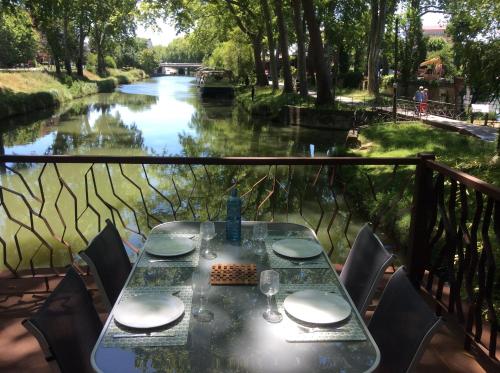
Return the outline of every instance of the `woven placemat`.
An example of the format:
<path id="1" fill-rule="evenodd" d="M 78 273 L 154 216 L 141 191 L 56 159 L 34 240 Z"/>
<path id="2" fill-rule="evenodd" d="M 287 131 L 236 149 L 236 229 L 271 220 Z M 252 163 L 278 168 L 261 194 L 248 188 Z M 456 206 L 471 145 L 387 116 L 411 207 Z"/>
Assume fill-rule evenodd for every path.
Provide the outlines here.
<path id="1" fill-rule="evenodd" d="M 210 278 L 211 285 L 254 285 L 258 284 L 256 264 L 214 264 L 211 268 L 211 280 Z"/>
<path id="2" fill-rule="evenodd" d="M 279 312 L 283 315 L 282 327 L 285 338 L 288 342 L 350 341 L 363 341 L 367 339 L 362 325 L 353 311 L 347 322 L 341 323 L 335 327 L 328 327 L 322 328 L 318 327 L 310 328 L 306 326 L 297 324 L 289 317 L 284 309 L 283 304 L 285 298 L 293 292 L 310 289 L 339 293 L 338 285 L 334 284 L 282 284 L 276 297 L 276 301 Z"/>
<path id="3" fill-rule="evenodd" d="M 199 262 L 200 252 L 198 235 L 188 234 L 157 233 L 156 236 L 162 236 L 170 238 L 183 237 L 187 237 L 192 238 L 194 246 L 195 244 L 195 250 L 187 254 L 176 257 L 162 257 L 151 255 L 144 251 L 142 255 L 139 260 L 138 267 L 185 267 L 183 268 L 192 267 L 197 267 Z M 150 260 L 163 260 L 159 261 L 150 262 Z"/>
<path id="4" fill-rule="evenodd" d="M 163 293 L 172 294 L 181 299 L 185 307 L 184 313 L 180 320 L 176 321 L 166 329 L 159 328 L 151 331 L 151 335 L 145 335 L 150 330 L 132 330 L 117 324 L 113 317 L 110 322 L 102 340 L 103 347 L 126 347 L 149 346 L 164 346 L 183 345 L 187 343 L 188 334 L 193 294 L 191 286 L 170 286 L 168 287 L 158 287 L 136 288 L 126 289 L 120 301 L 120 302 L 132 296 L 139 294 L 161 294 Z"/>

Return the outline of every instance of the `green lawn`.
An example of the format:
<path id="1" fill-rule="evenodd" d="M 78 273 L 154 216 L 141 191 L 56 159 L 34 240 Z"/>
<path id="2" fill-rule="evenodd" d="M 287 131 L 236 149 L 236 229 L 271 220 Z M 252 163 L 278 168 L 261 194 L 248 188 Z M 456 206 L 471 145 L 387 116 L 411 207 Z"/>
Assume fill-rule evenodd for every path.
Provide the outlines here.
<path id="1" fill-rule="evenodd" d="M 434 153 L 438 161 L 473 175 L 496 185 L 500 185 L 500 160 L 496 156 L 496 143 L 486 142 L 473 137 L 436 128 L 417 122 L 402 122 L 397 124 L 391 123 L 384 123 L 367 126 L 361 129 L 360 136 L 362 148 L 354 151 L 356 155 L 371 157 L 402 157 L 413 156 L 420 152 Z"/>
<path id="2" fill-rule="evenodd" d="M 349 89 L 339 88 L 336 92 L 337 97 L 338 96 L 342 96 L 346 97 L 353 98 L 354 101 L 367 101 L 372 100 L 376 97 L 374 95 L 369 93 L 367 90 L 353 89 Z"/>
<path id="3" fill-rule="evenodd" d="M 417 122 L 401 122 L 396 124 L 392 123 L 384 123 L 369 125 L 361 128 L 360 136 L 361 149 L 348 150 L 348 154 L 366 157 L 409 157 L 423 152 L 435 154 L 438 161 L 475 176 L 496 186 L 500 186 L 500 161 L 496 155 L 496 143 L 490 143 L 468 136 L 436 128 Z M 413 190 L 414 166 L 401 166 L 396 169 L 390 166 L 365 166 L 356 168 L 347 168 L 343 170 L 345 180 L 349 181 L 349 187 L 346 192 L 355 210 L 368 219 L 379 217 L 382 229 L 401 252 L 405 252 L 407 245 Z"/>
<path id="4" fill-rule="evenodd" d="M 314 105 L 314 97 L 309 97 L 304 99 L 297 94 L 296 93 L 284 94 L 282 90 L 273 90 L 272 87 L 255 87 L 254 99 L 252 100 L 251 88 L 245 88 L 238 89 L 237 98 L 238 102 L 244 106 L 249 111 L 256 114 L 264 114 L 272 116 L 277 116 L 283 106 L 287 105 L 306 106 L 310 106 Z"/>

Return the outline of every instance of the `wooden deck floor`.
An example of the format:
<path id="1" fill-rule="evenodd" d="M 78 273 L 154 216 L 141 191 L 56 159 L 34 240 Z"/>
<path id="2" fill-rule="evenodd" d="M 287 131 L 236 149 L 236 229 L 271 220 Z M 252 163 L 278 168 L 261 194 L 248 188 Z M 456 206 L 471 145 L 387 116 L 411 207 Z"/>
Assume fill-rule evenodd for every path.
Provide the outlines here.
<path id="1" fill-rule="evenodd" d="M 52 290 L 58 282 L 59 278 L 52 278 L 47 281 L 42 279 L 8 280 L 0 277 L 0 372 L 5 373 L 16 372 L 34 372 L 41 373 L 50 372 L 36 340 L 24 328 L 21 324 L 22 320 L 28 317 L 43 303 L 43 299 L 47 296 L 46 290 L 48 285 Z M 474 356 L 462 349 L 463 336 L 459 328 L 448 321 L 433 338 L 430 345 L 425 352 L 419 364 L 417 372 L 428 373 L 456 372 L 471 373 L 487 371 L 480 366 Z M 107 316 L 100 305 L 97 291 L 91 290 L 103 321 Z M 95 285 L 89 277 L 87 283 L 90 289 L 95 289 Z"/>

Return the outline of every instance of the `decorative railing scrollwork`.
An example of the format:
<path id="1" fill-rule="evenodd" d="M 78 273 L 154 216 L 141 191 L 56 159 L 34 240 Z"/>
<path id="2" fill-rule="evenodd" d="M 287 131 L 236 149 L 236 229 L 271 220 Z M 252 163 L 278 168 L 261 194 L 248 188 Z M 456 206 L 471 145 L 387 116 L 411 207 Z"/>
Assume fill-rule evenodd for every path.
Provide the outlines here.
<path id="1" fill-rule="evenodd" d="M 306 158 L 242 157 L 218 158 L 79 156 L 0 156 L 0 245 L 4 268 L 15 278 L 27 267 L 34 276 L 41 268 L 50 267 L 56 274 L 61 266 L 75 261 L 78 253 L 102 227 L 106 217 L 113 221 L 131 247 L 140 247 L 151 228 L 162 222 L 177 220 L 224 220 L 225 201 L 235 181 L 243 200 L 243 217 L 248 220 L 288 221 L 307 225 L 315 231 L 334 262 L 343 262 L 361 222 L 371 221 L 379 233 L 401 245 L 399 260 L 408 265 L 414 285 L 422 285 L 435 299 L 439 311 L 456 314 L 466 333 L 465 347 L 478 346 L 485 349 L 491 359 L 497 360 L 498 318 L 500 303 L 500 279 L 496 264 L 500 259 L 500 189 L 471 176 L 436 162 L 428 155 L 410 158 L 367 158 L 345 157 Z"/>
<path id="2" fill-rule="evenodd" d="M 49 267 L 56 271 L 59 266 L 73 262 L 78 251 L 84 248 L 100 229 L 106 218 L 110 218 L 134 246 L 140 246 L 151 228 L 162 222 L 175 220 L 224 219 L 224 201 L 233 185 L 231 180 L 236 179 L 244 202 L 243 215 L 247 220 L 285 220 L 305 223 L 315 230 L 328 248 L 330 255 L 338 254 L 340 259 L 350 247 L 355 229 L 351 228 L 353 220 L 372 220 L 376 228 L 389 208 L 393 208 L 405 193 L 411 195 L 409 183 L 412 179 L 411 165 L 416 164 L 416 158 L 375 159 L 353 158 L 191 158 L 55 156 L 3 156 L 0 190 L 0 217 L 4 226 L 0 233 L 4 265 L 15 277 L 20 269 L 28 266 L 34 275 L 39 267 Z M 394 180 L 397 173 L 406 176 L 404 186 L 396 193 L 391 189 Z M 368 201 L 363 212 L 353 209 L 353 204 L 359 210 L 360 193 Z M 369 193 L 366 189 L 365 180 L 369 180 Z M 391 191 L 391 199 L 384 196 Z"/>
<path id="3" fill-rule="evenodd" d="M 499 325 L 498 316 L 500 309 L 500 280 L 496 264 L 500 258 L 500 189 L 471 176 L 457 171 L 434 161 L 427 161 L 426 165 L 434 175 L 434 184 L 429 192 L 435 196 L 430 209 L 431 230 L 427 240 L 432 259 L 428 265 L 428 274 L 425 287 L 438 303 L 438 312 L 445 310 L 450 313 L 455 313 L 459 322 L 463 324 L 466 334 L 465 348 L 470 349 L 472 342 L 486 350 L 490 358 L 497 359 L 497 346 Z"/>

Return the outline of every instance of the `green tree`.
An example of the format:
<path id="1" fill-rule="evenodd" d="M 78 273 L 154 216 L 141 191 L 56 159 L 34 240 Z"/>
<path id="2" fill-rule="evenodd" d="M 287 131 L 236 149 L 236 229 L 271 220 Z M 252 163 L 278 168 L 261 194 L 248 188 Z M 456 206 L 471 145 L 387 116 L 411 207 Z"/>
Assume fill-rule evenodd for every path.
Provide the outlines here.
<path id="1" fill-rule="evenodd" d="M 305 21 L 306 21 L 310 39 L 310 52 L 314 53 L 309 55 L 309 60 L 313 60 L 314 69 L 316 73 L 317 91 L 316 103 L 319 105 L 331 103 L 332 99 L 331 88 L 331 80 L 329 70 L 325 59 L 324 48 L 319 25 L 316 15 L 316 8 L 314 2 L 311 0 L 302 0 L 302 4 L 303 8 Z"/>
<path id="2" fill-rule="evenodd" d="M 26 0 L 26 5 L 32 17 L 36 27 L 45 37 L 56 68 L 56 72 L 60 74 L 61 68 L 61 61 L 64 57 L 64 52 L 62 36 L 60 31 L 62 28 L 62 22 L 61 9 L 59 6 L 58 0 L 48 0 L 44 1 Z"/>
<path id="3" fill-rule="evenodd" d="M 332 75 L 334 87 L 334 93 L 339 75 L 343 81 L 348 83 L 354 81 L 348 77 L 362 75 L 358 70 L 355 75 L 349 73 L 351 69 L 359 70 L 359 60 L 360 56 L 359 51 L 363 51 L 367 48 L 365 35 L 367 31 L 366 26 L 367 5 L 365 0 L 330 0 L 325 5 L 322 11 L 323 15 L 325 46 L 325 51 L 329 65 L 333 64 Z M 359 52 L 356 57 L 356 50 Z M 354 66 L 356 61 L 358 66 Z"/>
<path id="4" fill-rule="evenodd" d="M 368 91 L 378 96 L 379 92 L 379 80 L 378 80 L 380 56 L 383 37 L 385 32 L 387 13 L 389 9 L 391 0 L 370 0 L 370 11 L 371 17 L 368 44 Z"/>
<path id="5" fill-rule="evenodd" d="M 445 48 L 449 43 L 442 37 L 432 37 L 427 40 L 427 51 L 430 52 L 434 52 L 439 51 Z"/>
<path id="6" fill-rule="evenodd" d="M 432 58 L 439 57 L 443 64 L 445 71 L 445 78 L 452 78 L 458 74 L 458 71 L 454 61 L 453 49 L 453 45 L 445 39 L 440 37 L 434 37 L 427 40 L 427 55 L 426 59 L 430 59 Z"/>
<path id="7" fill-rule="evenodd" d="M 284 80 L 284 92 L 289 93 L 293 92 L 293 83 L 291 71 L 291 68 L 288 50 L 289 48 L 288 36 L 288 32 L 283 9 L 283 4 L 282 0 L 274 0 L 274 11 L 276 15 L 278 28 L 279 41 L 282 59 L 283 72 Z"/>
<path id="8" fill-rule="evenodd" d="M 491 100 L 500 97 L 500 81 L 499 77 L 500 65 L 500 6 L 497 1 L 479 0 L 455 0 L 448 3 L 446 8 L 450 15 L 447 31 L 452 37 L 454 46 L 455 61 L 465 76 L 467 85 L 472 89 L 472 101 L 483 100 Z"/>
<path id="9" fill-rule="evenodd" d="M 25 63 L 35 58 L 39 39 L 37 34 L 34 30 L 31 20 L 27 12 L 19 7 L 9 12 L 0 12 L 0 66 L 9 67 L 21 63 Z"/>
<path id="10" fill-rule="evenodd" d="M 213 52 L 210 57 L 204 61 L 207 65 L 216 68 L 230 70 L 242 81 L 253 74 L 253 54 L 252 49 L 245 36 L 240 30 L 236 29 L 231 34 L 231 39 L 220 44 Z"/>
<path id="11" fill-rule="evenodd" d="M 113 54 L 114 54 L 116 62 L 119 67 L 123 67 L 127 66 L 134 67 L 140 67 L 139 59 L 139 55 L 141 51 L 148 48 L 148 44 L 147 39 L 136 37 L 131 38 L 127 38 L 122 42 L 117 44 Z"/>
<path id="12" fill-rule="evenodd" d="M 189 35 L 176 38 L 169 43 L 164 49 L 162 53 L 162 61 L 175 62 L 201 62 L 204 56 L 203 51 L 198 49 L 198 45 L 193 42 L 192 38 Z"/>
<path id="13" fill-rule="evenodd" d="M 274 32 L 272 23 L 272 19 L 269 5 L 268 0 L 260 0 L 260 4 L 263 16 L 264 16 L 264 21 L 266 32 L 268 45 L 269 49 L 270 69 L 273 90 L 278 90 L 279 86 L 278 66 L 276 58 L 276 48 L 274 36 Z"/>
<path id="14" fill-rule="evenodd" d="M 424 61 L 426 57 L 426 44 L 423 37 L 420 4 L 418 0 L 410 0 L 408 7 L 402 21 L 403 38 L 401 52 L 401 79 L 403 86 L 408 87 L 408 83 L 413 79 L 416 79 L 417 71 L 420 63 Z"/>
<path id="15" fill-rule="evenodd" d="M 100 75 L 106 75 L 105 57 L 112 49 L 114 42 L 119 41 L 121 42 L 135 33 L 135 20 L 136 0 L 93 0 L 91 11 L 92 26 L 91 35 L 91 43 L 97 54 L 97 73 Z"/>
<path id="16" fill-rule="evenodd" d="M 159 57 L 158 55 L 153 48 L 148 48 L 150 49 L 143 49 L 139 54 L 138 62 L 140 67 L 149 74 L 155 72 L 158 67 L 160 62 L 161 62 Z"/>
<path id="17" fill-rule="evenodd" d="M 78 53 L 76 59 L 77 74 L 80 76 L 83 76 L 83 66 L 85 62 L 85 40 L 88 36 L 90 32 L 91 24 L 91 2 L 87 0 L 75 0 L 75 5 L 77 9 L 75 20 L 75 28 L 77 36 L 78 46 Z"/>
<path id="18" fill-rule="evenodd" d="M 306 61 L 305 40 L 301 2 L 300 0 L 291 0 L 292 6 L 294 27 L 296 35 L 297 43 L 297 58 L 298 70 L 299 86 L 300 95 L 304 98 L 308 96 L 307 78 L 306 69 Z"/>
<path id="19" fill-rule="evenodd" d="M 197 19 L 195 24 L 189 35 L 191 47 L 198 51 L 204 57 L 201 59 L 208 57 L 219 44 L 220 43 L 228 40 L 228 34 L 231 32 L 235 25 L 227 16 L 217 11 L 216 7 L 210 4 L 206 6 L 206 12 L 204 16 Z"/>
<path id="20" fill-rule="evenodd" d="M 216 0 L 220 1 L 241 31 L 246 35 L 252 44 L 254 58 L 256 81 L 257 79 L 257 85 L 262 86 L 268 85 L 268 80 L 265 74 L 264 66 L 262 58 L 263 52 L 263 47 L 262 43 L 263 37 L 263 18 L 260 7 L 248 0 L 223 0 Z"/>

